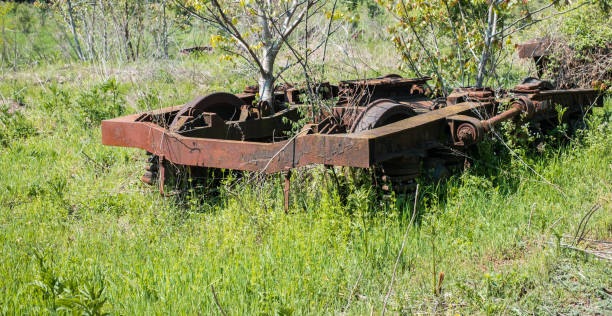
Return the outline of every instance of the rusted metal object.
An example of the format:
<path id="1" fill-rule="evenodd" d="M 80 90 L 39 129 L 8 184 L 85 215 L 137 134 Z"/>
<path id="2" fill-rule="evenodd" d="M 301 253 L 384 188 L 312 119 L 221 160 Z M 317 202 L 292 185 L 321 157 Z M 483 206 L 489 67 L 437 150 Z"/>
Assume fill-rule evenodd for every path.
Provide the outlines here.
<path id="1" fill-rule="evenodd" d="M 547 56 L 549 53 L 549 49 L 551 45 L 551 41 L 546 38 L 540 38 L 517 45 L 518 50 L 519 58 L 538 58 L 543 56 Z"/>
<path id="2" fill-rule="evenodd" d="M 542 80 L 532 77 L 528 77 L 523 80 L 520 84 L 514 87 L 513 92 L 520 93 L 536 93 L 540 91 L 547 90 L 553 90 L 554 86 L 550 82 Z"/>
<path id="3" fill-rule="evenodd" d="M 532 58 L 536 66 L 539 78 L 540 76 L 541 78 L 549 61 L 550 49 L 552 45 L 552 40 L 548 38 L 540 38 L 517 45 L 518 52 L 519 58 L 523 59 L 527 59 Z"/>
<path id="4" fill-rule="evenodd" d="M 548 121 L 557 120 L 557 107 L 564 107 L 569 118 L 585 114 L 592 105 L 602 105 L 596 91 L 587 89 L 551 90 L 548 84 L 533 78 L 524 82 L 507 92 L 496 92 L 487 88 L 457 88 L 445 99 L 432 99 L 426 87 L 427 78 L 409 79 L 391 75 L 373 79 L 342 81 L 339 85 L 319 84 L 313 89 L 319 98 L 335 105 L 317 110 L 314 121 L 309 122 L 295 135 L 291 137 L 292 124 L 301 119 L 300 112 L 312 116 L 313 106 L 300 103 L 301 95 L 308 94 L 304 87 L 286 86 L 276 90 L 275 114 L 266 116 L 254 106 L 256 87 L 250 87 L 240 94 L 216 93 L 202 97 L 184 105 L 120 117 L 102 122 L 102 142 L 106 145 L 142 148 L 151 154 L 149 167 L 142 181 L 149 183 L 159 180 L 161 191 L 168 171 L 165 165 L 169 163 L 204 170 L 217 168 L 268 173 L 285 172 L 285 208 L 289 206 L 290 169 L 315 164 L 364 168 L 373 168 L 383 190 L 409 190 L 424 167 L 440 175 L 448 173 L 448 168 L 464 165 L 464 160 L 448 151 L 465 148 L 480 141 L 501 122 L 512 120 Z"/>
<path id="5" fill-rule="evenodd" d="M 482 88 L 468 87 L 458 88 L 454 89 L 452 93 L 446 98 L 447 105 L 454 105 L 459 103 L 471 101 L 480 102 L 495 102 L 495 96 L 494 91 L 490 88 L 486 87 Z"/>

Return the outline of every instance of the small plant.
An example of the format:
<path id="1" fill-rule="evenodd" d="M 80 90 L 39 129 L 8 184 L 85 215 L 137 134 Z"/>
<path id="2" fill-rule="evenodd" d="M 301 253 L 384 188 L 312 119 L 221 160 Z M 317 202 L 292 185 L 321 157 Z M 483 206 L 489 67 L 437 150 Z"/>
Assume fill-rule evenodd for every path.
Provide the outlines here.
<path id="1" fill-rule="evenodd" d="M 24 139 L 39 133 L 31 122 L 19 111 L 10 112 L 8 107 L 4 106 L 0 106 L 0 146 L 5 147 L 9 145 L 13 140 Z"/>
<path id="2" fill-rule="evenodd" d="M 69 105 L 70 103 L 69 99 L 69 95 L 66 91 L 61 89 L 57 84 L 51 84 L 48 88 L 51 93 L 51 97 L 49 97 L 48 94 L 41 95 L 44 100 L 42 103 L 42 107 L 48 112 L 53 113 L 58 110 Z"/>
<path id="3" fill-rule="evenodd" d="M 115 79 L 113 77 L 104 83 L 94 87 L 89 91 L 84 92 L 79 95 L 76 101 L 78 109 L 86 125 L 91 126 L 99 124 L 102 120 L 120 116 L 125 111 L 123 104 L 124 100 L 120 93 L 118 85 Z"/>
<path id="4" fill-rule="evenodd" d="M 158 109 L 161 105 L 159 94 L 159 93 L 160 92 L 155 89 L 151 89 L 151 90 L 142 92 L 142 95 L 137 101 L 138 108 L 144 110 Z"/>
<path id="5" fill-rule="evenodd" d="M 100 271 L 96 271 L 92 279 L 82 285 L 75 279 L 69 279 L 63 278 L 47 260 L 47 256 L 42 249 L 34 249 L 32 256 L 37 265 L 37 278 L 32 284 L 45 303 L 48 311 L 52 313 L 63 312 L 70 314 L 76 314 L 96 316 L 105 315 L 109 314 L 103 311 L 107 300 L 104 296 L 105 287 L 105 279 Z"/>

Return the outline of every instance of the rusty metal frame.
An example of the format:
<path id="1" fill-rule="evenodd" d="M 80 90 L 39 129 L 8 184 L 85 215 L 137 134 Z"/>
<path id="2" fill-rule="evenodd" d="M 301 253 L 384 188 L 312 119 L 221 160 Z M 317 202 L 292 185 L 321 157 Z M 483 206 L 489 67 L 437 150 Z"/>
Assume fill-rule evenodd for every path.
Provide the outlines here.
<path id="1" fill-rule="evenodd" d="M 313 164 L 335 165 L 368 168 L 380 162 L 445 143 L 449 136 L 447 126 L 447 117 L 455 115 L 469 115 L 491 104 L 468 102 L 426 113 L 378 128 L 362 132 L 341 134 L 321 134 L 307 131 L 292 139 L 276 142 L 260 142 L 190 137 L 178 134 L 151 122 L 139 122 L 140 113 L 102 121 L 102 143 L 106 145 L 142 148 L 175 164 L 263 172 L 270 173 Z"/>
<path id="2" fill-rule="evenodd" d="M 162 186 L 165 174 L 164 161 L 179 165 L 272 173 L 315 164 L 368 168 L 403 157 L 425 157 L 430 149 L 468 146 L 482 140 L 484 135 L 501 122 L 523 118 L 534 121 L 555 119 L 557 104 L 567 109 L 567 113 L 574 116 L 590 111 L 590 105 L 601 106 L 603 101 L 598 92 L 590 89 L 550 90 L 550 84 L 531 77 L 497 100 L 493 90 L 486 88 L 458 88 L 442 102 L 427 99 L 424 84 L 429 78 L 406 79 L 394 75 L 374 79 L 343 81 L 338 87 L 325 83 L 326 98 L 339 97 L 338 104 L 325 112 L 320 112 L 318 121 L 304 125 L 301 131 L 290 139 L 281 133 L 289 130 L 288 122 L 298 122 L 298 109 L 307 105 L 292 104 L 273 115 L 261 117 L 261 112 L 249 106 L 256 95 L 250 92 L 234 95 L 220 93 L 197 99 L 184 106 L 177 106 L 102 121 L 102 143 L 106 145 L 141 148 L 159 157 L 159 175 Z M 387 106 L 408 106 L 419 114 L 376 128 L 355 132 L 351 128 L 377 101 L 388 97 L 394 98 L 386 101 Z M 213 104 L 201 100 L 216 100 L 217 105 L 227 101 L 233 108 L 241 107 L 240 120 L 226 122 L 218 113 L 206 112 Z M 277 92 L 277 98 L 296 102 L 304 89 L 290 88 Z M 510 104 L 507 110 L 497 114 L 503 104 Z M 372 102 L 366 107 L 364 102 Z"/>
<path id="3" fill-rule="evenodd" d="M 464 146 L 480 140 L 484 132 L 491 130 L 494 125 L 506 120 L 512 119 L 524 113 L 528 116 L 549 116 L 554 103 L 571 108 L 570 112 L 580 111 L 585 104 L 602 102 L 596 91 L 584 89 L 543 91 L 527 94 L 518 94 L 509 110 L 487 119 L 486 114 L 495 110 L 496 102 L 464 102 L 434 110 L 384 126 L 365 131 L 350 133 L 326 134 L 317 133 L 317 124 L 310 125 L 292 139 L 279 141 L 240 141 L 239 137 L 217 138 L 190 137 L 170 130 L 151 122 L 142 121 L 143 114 L 135 114 L 108 120 L 102 121 L 102 143 L 106 145 L 142 148 L 170 162 L 181 165 L 196 166 L 271 173 L 314 164 L 334 165 L 367 168 L 388 160 L 408 155 L 412 155 L 431 148 L 442 146 Z M 255 131 L 278 123 L 277 118 L 241 122 L 243 127 Z M 215 129 L 227 135 L 231 122 L 216 122 L 207 129 Z M 174 107 L 156 111 L 156 113 L 169 113 L 179 107 Z"/>

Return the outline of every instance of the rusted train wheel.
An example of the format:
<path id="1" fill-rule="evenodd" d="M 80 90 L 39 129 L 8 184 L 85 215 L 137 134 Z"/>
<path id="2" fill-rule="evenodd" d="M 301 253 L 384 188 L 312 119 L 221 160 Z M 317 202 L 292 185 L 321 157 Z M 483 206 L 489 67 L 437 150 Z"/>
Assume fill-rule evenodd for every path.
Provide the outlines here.
<path id="1" fill-rule="evenodd" d="M 222 92 L 216 92 L 205 96 L 196 98 L 181 108 L 174 117 L 169 126 L 169 130 L 175 131 L 179 131 L 186 126 L 189 121 L 182 120 L 181 117 L 186 117 L 187 120 L 198 120 L 200 115 L 204 112 L 215 113 L 227 121 L 236 120 L 240 117 L 241 106 L 245 103 L 233 94 Z M 211 173 L 211 168 L 202 167 L 175 165 L 169 163 L 164 161 L 165 178 L 171 179 L 178 185 L 184 184 L 188 179 L 205 180 L 209 180 Z M 141 178 L 142 182 L 152 185 L 159 179 L 159 157 L 151 153 L 146 153 L 150 156 L 147 160 L 148 164 L 145 168 L 145 173 Z"/>
<path id="2" fill-rule="evenodd" d="M 405 156 L 386 161 L 374 167 L 374 173 L 375 181 L 384 192 L 394 191 L 400 193 L 404 193 L 413 189 L 415 185 L 415 180 L 420 174 L 420 169 L 421 157 L 417 156 Z M 390 124 L 417 115 L 417 113 L 413 108 L 406 104 L 401 104 L 389 99 L 379 99 L 369 104 L 357 119 L 350 130 L 356 132 L 368 130 Z"/>
<path id="3" fill-rule="evenodd" d="M 215 92 L 202 97 L 199 97 L 186 104 L 176 115 L 170 126 L 176 125 L 180 116 L 187 115 L 195 117 L 204 112 L 209 112 L 218 114 L 222 118 L 227 121 L 235 120 L 239 117 L 241 106 L 245 103 L 240 99 L 232 94 L 224 92 Z"/>

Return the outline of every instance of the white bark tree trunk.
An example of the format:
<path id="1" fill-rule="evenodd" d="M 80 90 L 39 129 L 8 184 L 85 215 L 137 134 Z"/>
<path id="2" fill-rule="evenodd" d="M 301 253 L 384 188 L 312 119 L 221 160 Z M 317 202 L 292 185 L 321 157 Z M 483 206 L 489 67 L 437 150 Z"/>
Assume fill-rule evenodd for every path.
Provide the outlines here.
<path id="1" fill-rule="evenodd" d="M 275 82 L 274 71 L 274 65 L 276 56 L 278 51 L 273 48 L 268 49 L 264 49 L 264 57 L 262 63 L 263 69 L 260 73 L 258 82 L 259 84 L 259 91 L 260 97 L 262 102 L 267 102 L 272 113 L 275 113 L 274 106 L 274 86 Z"/>
<path id="2" fill-rule="evenodd" d="M 68 10 L 69 18 L 70 25 L 75 44 L 76 52 L 79 59 L 84 60 L 85 60 L 84 56 L 82 52 L 80 44 L 76 30 L 76 27 L 73 15 L 73 11 L 72 2 L 69 0 L 67 2 L 68 6 Z"/>
<path id="3" fill-rule="evenodd" d="M 211 22 L 230 34 L 235 40 L 240 49 L 244 51 L 245 55 L 239 54 L 251 62 L 251 65 L 258 69 L 259 75 L 258 79 L 260 102 L 268 104 L 268 112 L 274 113 L 274 84 L 276 77 L 274 73 L 274 64 L 279 51 L 282 46 L 306 14 L 312 0 L 294 0 L 290 3 L 280 3 L 270 0 L 255 1 L 248 5 L 257 12 L 253 14 L 255 21 L 246 19 L 248 24 L 257 23 L 260 29 L 253 43 L 246 40 L 239 28 L 246 26 L 238 23 L 235 16 L 233 20 L 227 16 L 221 4 L 216 0 L 210 0 L 210 7 L 206 7 L 211 18 L 201 17 L 206 21 Z M 299 14 L 295 15 L 297 9 L 302 5 L 307 5 Z M 282 25 L 277 23 L 282 19 Z"/>
<path id="4" fill-rule="evenodd" d="M 265 14 L 262 11 L 258 19 L 259 23 L 262 28 L 263 55 L 263 59 L 261 62 L 262 69 L 260 70 L 260 74 L 258 82 L 259 84 L 259 88 L 260 100 L 267 103 L 272 114 L 275 113 L 274 106 L 274 65 L 276 57 L 280 47 L 279 43 L 274 41 L 271 34 L 269 21 Z"/>
<path id="5" fill-rule="evenodd" d="M 476 87 L 480 88 L 483 84 L 486 74 L 486 67 L 490 58 L 491 47 L 493 43 L 494 35 L 496 32 L 497 17 L 497 13 L 494 7 L 494 3 L 491 3 L 488 10 L 488 15 L 487 28 L 485 34 L 485 41 L 479 65 L 478 70 L 476 81 Z"/>

